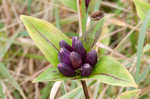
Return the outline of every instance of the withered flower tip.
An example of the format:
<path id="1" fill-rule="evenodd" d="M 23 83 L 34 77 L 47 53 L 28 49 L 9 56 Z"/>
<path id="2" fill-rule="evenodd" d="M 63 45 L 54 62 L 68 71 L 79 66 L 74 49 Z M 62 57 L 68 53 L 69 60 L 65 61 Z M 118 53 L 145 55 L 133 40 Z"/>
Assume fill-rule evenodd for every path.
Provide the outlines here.
<path id="1" fill-rule="evenodd" d="M 90 2 L 90 0 L 86 0 L 85 3 L 87 10 Z"/>
<path id="2" fill-rule="evenodd" d="M 94 67 L 97 62 L 97 54 L 95 50 L 93 50 L 87 53 L 85 49 L 82 44 L 82 42 L 77 38 L 79 37 L 73 37 L 72 40 L 72 46 L 71 46 L 68 44 L 63 40 L 62 39 L 59 43 L 60 47 L 60 50 L 58 54 L 59 59 L 60 63 L 59 65 L 58 63 L 58 70 L 65 76 L 71 76 L 69 77 L 77 75 L 77 71 L 80 71 L 81 76 L 89 76 L 91 73 Z"/>

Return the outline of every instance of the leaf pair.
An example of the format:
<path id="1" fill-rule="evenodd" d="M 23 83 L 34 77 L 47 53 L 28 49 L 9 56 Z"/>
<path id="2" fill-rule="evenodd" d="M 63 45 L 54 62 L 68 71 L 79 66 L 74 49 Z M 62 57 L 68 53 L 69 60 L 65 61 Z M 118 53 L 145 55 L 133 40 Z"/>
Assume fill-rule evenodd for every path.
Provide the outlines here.
<path id="1" fill-rule="evenodd" d="M 101 56 L 91 75 L 88 77 L 74 76 L 76 77 L 66 77 L 59 73 L 56 66 L 58 63 L 58 59 L 57 55 L 59 48 L 59 42 L 60 40 L 64 40 L 68 43 L 71 44 L 72 41 L 70 39 L 57 29 L 51 24 L 43 20 L 38 19 L 30 16 L 21 16 L 21 20 L 22 20 L 29 33 L 31 37 L 35 43 L 45 56 L 47 59 L 54 67 L 50 68 L 49 68 L 39 75 L 34 81 L 35 82 L 53 81 L 64 80 L 73 80 L 80 79 L 78 80 L 85 79 L 95 79 L 99 80 L 104 83 L 110 84 L 111 85 L 124 86 L 137 87 L 136 83 L 135 83 L 133 78 L 129 72 L 117 61 L 113 58 L 109 56 Z"/>

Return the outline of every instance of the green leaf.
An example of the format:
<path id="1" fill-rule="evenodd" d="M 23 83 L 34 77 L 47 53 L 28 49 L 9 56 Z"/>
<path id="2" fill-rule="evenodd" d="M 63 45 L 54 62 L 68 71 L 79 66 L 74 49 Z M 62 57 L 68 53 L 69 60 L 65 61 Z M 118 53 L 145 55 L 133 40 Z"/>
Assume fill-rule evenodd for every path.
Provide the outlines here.
<path id="1" fill-rule="evenodd" d="M 121 64 L 113 58 L 109 56 L 102 56 L 96 65 L 91 75 L 92 76 L 87 77 L 93 79 L 99 79 L 101 82 L 106 83 L 111 85 L 124 86 L 137 87 L 137 86 L 133 78 L 126 68 Z"/>
<path id="2" fill-rule="evenodd" d="M 50 68 L 49 68 L 42 73 L 36 78 L 35 78 L 33 82 L 37 82 L 50 81 L 69 80 L 74 80 L 79 79 L 77 80 L 86 79 L 96 79 L 101 81 L 99 82 L 106 83 L 112 85 L 128 87 L 130 86 L 131 87 L 137 87 L 136 82 L 135 84 L 134 80 L 128 71 L 117 61 L 111 57 L 109 56 L 105 56 L 101 57 L 94 69 L 92 73 L 89 77 L 83 77 L 79 76 L 71 77 L 66 77 L 64 76 L 60 73 L 59 72 L 56 67 Z"/>
<path id="3" fill-rule="evenodd" d="M 52 81 L 59 81 L 63 80 L 74 79 L 72 78 L 66 77 L 61 74 L 58 70 L 57 67 L 53 67 L 49 68 L 43 72 L 36 78 L 32 81 L 35 82 L 39 82 Z"/>
<path id="4" fill-rule="evenodd" d="M 85 34 L 82 41 L 83 41 L 84 47 L 87 49 L 85 50 L 90 50 L 95 44 L 99 38 L 101 33 L 101 29 L 103 25 L 104 21 L 104 18 L 101 19 L 101 20 L 94 22 L 96 21 L 92 21 L 89 29 Z"/>
<path id="5" fill-rule="evenodd" d="M 30 16 L 26 16 L 22 15 L 21 18 L 21 19 L 23 22 L 26 28 L 29 33 L 29 34 L 37 46 L 42 52 L 50 63 L 55 66 L 58 64 L 58 59 L 57 54 L 59 47 L 59 42 L 60 40 L 64 40 L 68 43 L 71 44 L 71 40 L 60 31 L 54 26 L 51 24 L 43 20 L 38 19 Z"/>
<path id="6" fill-rule="evenodd" d="M 117 99 L 134 99 L 135 96 L 136 98 L 137 99 L 138 96 L 140 92 L 140 90 L 138 89 L 135 90 L 127 91 L 121 94 Z"/>
<path id="7" fill-rule="evenodd" d="M 106 37 L 106 35 L 109 35 L 109 29 L 108 25 L 104 24 L 106 25 L 103 25 L 101 34 L 100 38 L 97 42 L 98 44 L 101 43 L 107 46 L 109 46 L 110 41 L 111 37 L 109 36 Z M 98 55 L 104 55 L 104 54 L 106 50 L 107 49 L 101 48 L 99 48 L 99 52 Z"/>
<path id="8" fill-rule="evenodd" d="M 145 2 L 142 0 L 134 0 L 134 1 L 136 8 L 138 16 L 143 20 L 145 19 L 143 18 L 145 18 L 147 14 L 150 9 L 150 4 L 146 2 Z"/>

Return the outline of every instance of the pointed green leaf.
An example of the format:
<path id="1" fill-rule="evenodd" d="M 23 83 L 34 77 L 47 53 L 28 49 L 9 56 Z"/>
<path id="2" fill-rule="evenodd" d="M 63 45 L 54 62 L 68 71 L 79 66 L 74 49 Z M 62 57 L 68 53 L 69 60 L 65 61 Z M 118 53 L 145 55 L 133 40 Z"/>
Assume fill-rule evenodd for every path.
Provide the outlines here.
<path id="1" fill-rule="evenodd" d="M 49 68 L 43 72 L 36 78 L 32 81 L 35 82 L 42 82 L 49 81 L 53 81 L 66 80 L 71 78 L 67 77 L 66 77 L 61 74 L 56 67 L 51 67 L 53 68 Z"/>
<path id="2" fill-rule="evenodd" d="M 59 49 L 59 42 L 60 40 L 64 40 L 70 44 L 71 44 L 71 40 L 60 31 L 54 26 L 51 24 L 43 20 L 38 19 L 30 16 L 26 16 L 22 15 L 21 18 L 21 19 L 23 22 L 26 28 L 29 33 L 29 34 L 37 46 L 42 52 L 50 63 L 55 66 L 58 64 L 57 50 Z"/>
<path id="3" fill-rule="evenodd" d="M 96 79 L 100 79 L 101 82 L 106 83 L 111 85 L 124 86 L 137 87 L 137 86 L 133 78 L 126 68 L 119 62 L 117 61 L 113 58 L 109 56 L 104 56 L 100 57 L 100 59 L 94 69 L 91 76 L 88 78 Z"/>
<path id="4" fill-rule="evenodd" d="M 117 98 L 116 99 L 137 99 L 138 96 L 140 92 L 140 90 L 138 89 L 135 90 L 127 91 L 123 93 Z M 137 98 L 135 98 L 135 97 L 136 97 Z"/>
<path id="5" fill-rule="evenodd" d="M 90 50 L 95 44 L 99 38 L 101 33 L 101 29 L 103 25 L 104 21 L 104 18 L 100 19 L 102 20 L 96 21 L 92 21 L 89 29 L 85 34 L 85 36 L 84 34 L 82 39 L 84 46 L 86 49 L 86 50 Z"/>
<path id="6" fill-rule="evenodd" d="M 129 87 L 137 87 L 136 82 L 135 84 L 134 80 L 128 71 L 117 61 L 111 57 L 107 56 L 104 56 L 100 58 L 100 60 L 95 67 L 92 73 L 89 77 L 83 77 L 79 76 L 71 77 L 66 77 L 64 76 L 60 73 L 59 72 L 56 67 L 52 68 L 49 68 L 38 76 L 33 82 L 37 82 L 50 81 L 67 80 L 74 80 L 79 79 L 77 80 L 86 79 L 95 79 L 99 80 L 104 83 L 106 83 L 112 85 Z"/>

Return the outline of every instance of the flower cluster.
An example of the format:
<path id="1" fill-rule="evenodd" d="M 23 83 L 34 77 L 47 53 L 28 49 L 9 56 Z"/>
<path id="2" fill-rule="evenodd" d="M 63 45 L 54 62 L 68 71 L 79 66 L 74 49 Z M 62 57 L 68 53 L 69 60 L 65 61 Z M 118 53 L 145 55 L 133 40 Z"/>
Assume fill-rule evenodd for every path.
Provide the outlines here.
<path id="1" fill-rule="evenodd" d="M 72 40 L 72 47 L 63 40 L 59 43 L 61 49 L 60 50 L 58 54 L 59 59 L 60 63 L 58 65 L 58 69 L 63 75 L 68 76 L 74 76 L 78 73 L 80 73 L 82 77 L 83 76 L 89 76 L 91 73 L 94 67 L 97 62 L 97 54 L 95 50 L 93 50 L 87 53 L 81 42 L 78 38 L 79 37 L 73 37 Z"/>

